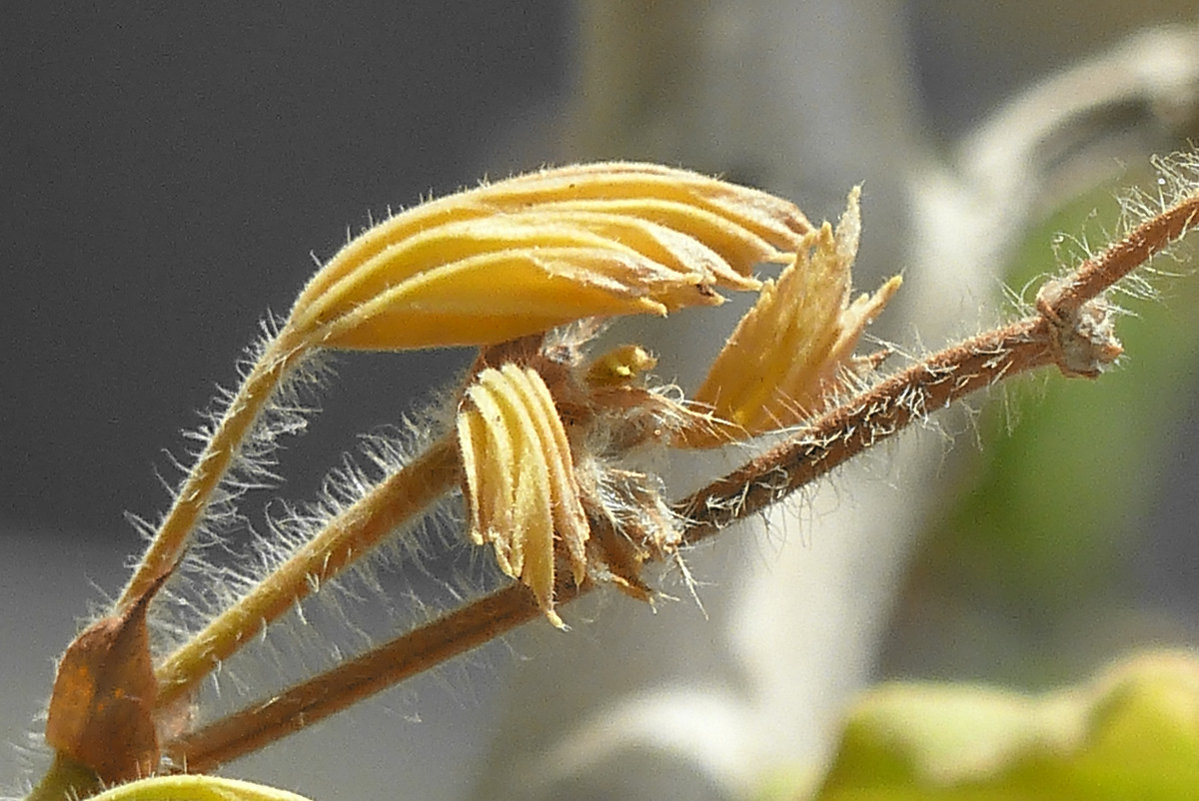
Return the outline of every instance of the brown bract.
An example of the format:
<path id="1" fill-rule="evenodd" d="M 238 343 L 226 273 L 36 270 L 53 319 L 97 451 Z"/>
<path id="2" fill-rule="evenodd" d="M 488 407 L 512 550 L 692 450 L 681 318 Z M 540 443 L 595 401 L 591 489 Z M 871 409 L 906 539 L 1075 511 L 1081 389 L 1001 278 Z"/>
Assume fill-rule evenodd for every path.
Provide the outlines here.
<path id="1" fill-rule="evenodd" d="M 92 770 L 101 781 L 110 784 L 152 774 L 159 760 L 156 720 L 157 687 L 151 659 L 146 621 L 147 606 L 162 582 L 116 615 L 101 619 L 84 630 L 68 648 L 60 662 L 48 711 L 45 740 L 59 753 Z"/>

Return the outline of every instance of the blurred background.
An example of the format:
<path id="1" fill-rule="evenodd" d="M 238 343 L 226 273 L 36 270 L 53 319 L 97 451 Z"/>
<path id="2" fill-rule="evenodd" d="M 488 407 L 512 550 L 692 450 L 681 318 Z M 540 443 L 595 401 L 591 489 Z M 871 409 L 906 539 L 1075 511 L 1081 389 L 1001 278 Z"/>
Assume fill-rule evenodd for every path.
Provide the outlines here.
<path id="1" fill-rule="evenodd" d="M 1002 287 L 1019 288 L 1072 251 L 1054 231 L 1100 239 L 1116 222 L 1113 187 L 1147 180 L 1147 154 L 1172 152 L 1199 133 L 1199 49 L 1192 3 L 1176 2 L 766 2 L 409 2 L 401 4 L 227 4 L 161 9 L 48 2 L 7 4 L 0 39 L 0 377 L 0 677 L 0 776 L 18 790 L 25 733 L 49 690 L 54 661 L 91 601 L 118 588 L 138 541 L 123 512 L 153 516 L 168 502 L 157 473 L 175 481 L 168 457 L 219 384 L 235 381 L 234 362 L 267 309 L 282 313 L 316 266 L 372 217 L 492 177 L 551 163 L 600 158 L 650 159 L 724 175 L 793 197 L 812 219 L 835 218 L 851 185 L 864 181 L 864 243 L 856 275 L 863 290 L 902 270 L 904 297 L 876 332 L 916 352 L 993 323 L 1011 309 Z M 398 715 L 384 698 L 228 771 L 325 798 L 441 798 L 632 794 L 726 798 L 743 780 L 679 736 L 638 751 L 646 764 L 613 777 L 604 760 L 639 742 L 637 731 L 669 731 L 668 715 L 629 723 L 630 742 L 595 737 L 590 717 L 668 687 L 655 701 L 714 699 L 706 718 L 776 732 L 761 716 L 789 717 L 775 747 L 818 772 L 845 700 L 867 682 L 893 676 L 995 681 L 1034 690 L 1078 678 L 1127 649 L 1199 639 L 1199 554 L 1193 527 L 1197 457 L 1195 281 L 1161 280 L 1163 302 L 1135 304 L 1122 329 L 1130 355 L 1117 373 L 1093 384 L 1040 376 L 985 399 L 831 481 L 833 500 L 812 497 L 767 529 L 695 555 L 710 621 L 685 600 L 651 615 L 615 599 L 573 634 L 522 632 L 502 652 L 464 682 L 434 682 Z M 471 357 L 453 351 L 343 360 L 310 433 L 285 450 L 286 497 L 303 499 L 358 432 L 387 423 Z M 654 344 L 685 385 L 708 359 L 691 320 L 624 329 Z M 503 769 L 551 758 L 563 769 L 534 788 L 523 787 Z M 759 735 L 730 733 L 725 752 L 760 750 Z M 586 758 L 552 750 L 569 732 L 592 750 Z M 766 771 L 784 757 L 774 753 L 740 760 Z"/>

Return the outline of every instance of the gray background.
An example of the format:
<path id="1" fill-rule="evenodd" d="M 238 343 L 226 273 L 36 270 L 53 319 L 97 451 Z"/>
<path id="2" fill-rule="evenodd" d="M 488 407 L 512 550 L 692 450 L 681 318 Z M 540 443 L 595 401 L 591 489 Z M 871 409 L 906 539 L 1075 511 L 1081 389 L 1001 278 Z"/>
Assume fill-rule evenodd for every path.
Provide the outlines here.
<path id="1" fill-rule="evenodd" d="M 233 383 L 233 359 L 255 334 L 264 309 L 282 312 L 314 268 L 310 253 L 326 258 L 372 214 L 472 183 L 485 173 L 500 175 L 556 158 L 558 137 L 555 118 L 572 94 L 574 4 L 552 0 L 486 4 L 445 1 L 384 4 L 211 4 L 163 9 L 53 2 L 5 4 L 0 32 L 0 439 L 0 679 L 0 738 L 17 741 L 49 687 L 53 658 L 70 638 L 96 583 L 111 592 L 137 539 L 121 517 L 125 510 L 152 516 L 166 504 L 154 467 L 174 479 L 163 449 L 180 449 L 179 428 L 193 425 L 217 383 Z M 1043 4 L 1040 27 L 927 0 L 904 7 L 924 121 L 934 141 L 947 141 L 1025 81 L 1121 34 L 1120 4 Z M 392 420 L 427 380 L 464 355 L 415 354 L 344 364 L 312 434 L 290 446 L 289 496 L 302 497 L 356 431 Z M 476 753 L 487 733 L 461 740 L 453 710 L 487 703 L 487 692 L 456 688 L 447 694 L 431 688 L 420 736 L 402 745 L 375 739 L 380 762 L 401 746 L 414 762 L 437 767 L 443 789 L 468 787 L 470 775 L 452 766 Z M 1168 499 L 1159 527 L 1179 557 L 1157 557 L 1159 573 L 1186 584 L 1187 506 Z M 1176 458 L 1177 498 L 1189 496 L 1194 470 L 1180 441 Z M 374 708 L 355 713 L 350 726 L 395 725 L 392 713 Z M 321 750 L 320 738 L 295 745 L 296 763 Z M 1173 4 L 1157 3 L 1138 13 L 1173 19 Z M 0 752 L 0 775 L 7 779 L 17 758 Z M 364 797 L 385 797 L 383 786 L 359 788 Z"/>

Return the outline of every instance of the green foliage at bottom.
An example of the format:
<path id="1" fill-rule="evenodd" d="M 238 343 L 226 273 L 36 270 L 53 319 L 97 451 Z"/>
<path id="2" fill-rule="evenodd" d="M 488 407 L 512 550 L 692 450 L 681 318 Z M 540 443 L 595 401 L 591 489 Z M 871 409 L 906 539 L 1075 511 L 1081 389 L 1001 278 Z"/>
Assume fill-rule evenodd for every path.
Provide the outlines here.
<path id="1" fill-rule="evenodd" d="M 1183 800 L 1199 797 L 1199 658 L 1176 653 L 1150 653 L 1131 659 L 1084 686 L 1037 696 L 961 684 L 887 683 L 867 692 L 850 712 L 833 766 L 816 798 L 822 801 L 1000 801 L 1048 800 L 1105 801 L 1118 799 Z"/>

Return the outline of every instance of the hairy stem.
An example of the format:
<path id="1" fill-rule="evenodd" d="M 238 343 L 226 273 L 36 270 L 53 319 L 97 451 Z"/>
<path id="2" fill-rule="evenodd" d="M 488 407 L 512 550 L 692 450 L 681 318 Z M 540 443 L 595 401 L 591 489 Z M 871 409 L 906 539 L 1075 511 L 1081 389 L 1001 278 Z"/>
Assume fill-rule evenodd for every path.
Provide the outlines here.
<path id="1" fill-rule="evenodd" d="M 692 543 L 757 512 L 905 427 L 910 421 L 1008 375 L 1054 362 L 1044 321 L 1033 319 L 978 337 L 944 351 L 882 383 L 869 392 L 827 412 L 794 439 L 771 450 L 677 505 L 686 515 L 684 539 Z M 527 589 L 518 584 L 488 595 L 273 697 L 268 701 L 244 709 L 167 745 L 168 754 L 188 771 L 207 770 L 294 732 L 359 700 L 497 637 L 540 614 L 539 608 Z M 563 578 L 554 589 L 555 604 L 567 603 L 594 587 L 590 582 L 580 586 Z"/>
<path id="2" fill-rule="evenodd" d="M 1054 311 L 1061 319 L 1077 313 L 1083 305 L 1096 297 L 1183 235 L 1199 220 L 1199 193 L 1186 198 L 1139 225 L 1119 240 L 1113 243 L 1099 255 L 1083 261 L 1060 290 L 1053 302 Z"/>
<path id="3" fill-rule="evenodd" d="M 247 707 L 207 727 L 168 743 L 165 750 L 175 763 L 189 772 L 207 772 L 230 760 L 259 749 L 378 692 L 481 645 L 542 614 L 532 594 L 522 585 L 512 585 L 438 618 L 428 624 L 307 681 L 294 686 L 267 701 Z M 576 597 L 580 591 L 563 587 L 557 599 L 561 603 Z"/>
<path id="4" fill-rule="evenodd" d="M 902 429 L 912 422 L 998 381 L 1054 362 L 1046 321 L 1033 318 L 974 337 L 917 363 L 820 416 L 800 433 L 754 458 L 737 470 L 712 483 L 677 504 L 676 508 L 685 519 L 683 539 L 688 543 L 698 542 L 727 526 L 768 507 Z"/>
<path id="5" fill-rule="evenodd" d="M 285 333 L 271 342 L 249 372 L 176 496 L 172 505 L 117 603 L 120 608 L 143 596 L 149 587 L 174 568 L 238 451 L 273 393 L 304 351 Z"/>
<path id="6" fill-rule="evenodd" d="M 212 670 L 279 616 L 375 547 L 380 541 L 447 491 L 462 473 L 455 439 L 448 437 L 440 439 L 417 459 L 391 475 L 328 523 L 320 532 L 230 608 L 221 613 L 188 642 L 166 658 L 156 671 L 159 684 L 159 705 L 166 706 L 196 686 Z"/>

